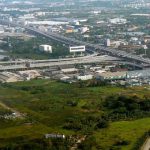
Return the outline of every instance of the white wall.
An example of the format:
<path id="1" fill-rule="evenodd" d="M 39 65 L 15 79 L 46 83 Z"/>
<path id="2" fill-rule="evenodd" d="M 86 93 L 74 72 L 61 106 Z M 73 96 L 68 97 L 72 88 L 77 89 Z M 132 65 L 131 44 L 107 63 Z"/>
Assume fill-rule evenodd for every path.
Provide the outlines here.
<path id="1" fill-rule="evenodd" d="M 80 80 L 89 80 L 93 78 L 93 75 L 85 75 L 83 76 L 77 76 L 77 79 Z"/>
<path id="2" fill-rule="evenodd" d="M 42 51 L 52 53 L 52 46 L 48 45 L 40 45 L 39 47 L 40 51 Z"/>

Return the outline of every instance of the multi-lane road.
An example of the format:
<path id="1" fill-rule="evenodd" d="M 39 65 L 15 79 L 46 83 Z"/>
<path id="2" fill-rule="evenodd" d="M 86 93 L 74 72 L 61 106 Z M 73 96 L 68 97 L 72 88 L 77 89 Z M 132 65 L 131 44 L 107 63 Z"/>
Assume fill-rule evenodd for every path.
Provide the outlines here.
<path id="1" fill-rule="evenodd" d="M 88 42 L 81 41 L 71 38 L 66 37 L 59 34 L 58 34 L 51 32 L 46 32 L 40 31 L 36 29 L 29 27 L 26 26 L 25 28 L 29 31 L 35 34 L 39 34 L 41 35 L 57 41 L 60 42 L 65 43 L 63 44 L 74 45 L 85 45 L 87 50 L 90 50 L 95 51 L 95 50 L 99 52 L 104 52 L 112 56 L 113 56 L 125 59 L 128 61 L 136 62 L 135 61 L 137 62 L 135 63 L 144 63 L 150 65 L 150 60 L 149 58 L 145 58 L 135 55 L 134 54 L 125 52 L 125 51 L 113 49 L 111 48 L 100 46 L 96 44 L 86 43 Z"/>
<path id="2" fill-rule="evenodd" d="M 11 70 L 29 69 L 40 68 L 49 67 L 58 66 L 67 65 L 84 64 L 94 63 L 107 62 L 113 62 L 111 61 L 115 62 L 120 61 L 120 59 L 115 57 L 107 56 L 108 55 L 98 56 L 93 55 L 89 56 L 75 58 L 61 59 L 43 60 L 36 60 L 18 61 L 1 62 L 0 63 L 0 71 Z"/>
<path id="3" fill-rule="evenodd" d="M 50 32 L 44 32 L 28 26 L 24 26 L 20 24 L 17 24 L 13 22 L 9 22 L 4 20 L 0 20 L 0 24 L 4 24 L 14 26 L 19 26 L 24 28 L 28 31 L 33 34 L 38 34 L 43 36 L 49 38 L 67 45 L 85 45 L 87 50 L 89 50 L 95 52 L 95 51 L 99 52 L 103 52 L 111 56 L 108 57 L 104 56 L 97 56 L 94 52 L 92 55 L 78 58 L 59 59 L 45 60 L 30 60 L 28 61 L 29 66 L 28 67 L 33 68 L 43 67 L 50 66 L 58 66 L 64 64 L 73 64 L 90 63 L 106 61 L 115 61 L 121 59 L 125 60 L 128 64 L 134 64 L 138 66 L 146 65 L 150 65 L 150 59 L 146 59 L 130 53 L 128 53 L 124 51 L 114 49 L 106 47 L 104 47 L 94 44 L 89 43 L 71 38 L 66 37 L 56 33 Z M 28 62 L 23 61 L 15 61 L 13 62 L 0 62 L 0 70 L 5 70 L 18 69 L 22 68 L 23 69 L 27 68 L 27 63 Z"/>

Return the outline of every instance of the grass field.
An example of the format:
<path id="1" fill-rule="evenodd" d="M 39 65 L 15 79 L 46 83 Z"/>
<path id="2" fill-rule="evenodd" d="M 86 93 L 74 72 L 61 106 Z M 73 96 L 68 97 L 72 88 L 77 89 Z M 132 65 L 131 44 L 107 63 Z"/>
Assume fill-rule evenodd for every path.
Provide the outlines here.
<path id="1" fill-rule="evenodd" d="M 140 119 L 133 121 L 120 121 L 111 123 L 109 128 L 107 129 L 103 129 L 98 132 L 95 133 L 95 138 L 96 136 L 97 141 L 102 148 L 104 149 L 108 149 L 113 145 L 114 145 L 117 140 L 124 140 L 129 142 L 129 145 L 121 147 L 121 150 L 129 150 L 133 148 L 139 138 L 143 136 L 143 134 L 149 130 L 150 128 L 150 118 L 143 118 L 145 119 Z"/>
<path id="2" fill-rule="evenodd" d="M 3 121 L 5 122 L 0 121 L 0 147 L 1 146 L 7 143 L 7 139 L 23 136 L 33 139 L 37 137 L 43 137 L 47 133 L 62 133 L 67 135 L 78 134 L 83 134 L 80 132 L 75 132 L 71 130 L 67 130 L 63 129 L 63 125 L 66 119 L 73 116 L 77 116 L 80 117 L 90 115 L 99 115 L 103 112 L 99 107 L 101 103 L 107 96 L 112 95 L 138 95 L 138 97 L 150 96 L 149 87 L 138 87 L 134 88 L 111 87 L 107 86 L 97 87 L 87 87 L 81 88 L 77 85 L 70 84 L 66 84 L 54 81 L 46 80 L 33 80 L 28 82 L 21 82 L 10 84 L 6 84 L 0 85 L 0 101 L 6 105 L 18 111 L 26 116 L 24 119 L 18 119 Z M 117 140 L 124 140 L 128 142 L 128 144 L 123 146 L 116 146 L 123 150 L 130 150 L 135 145 L 137 141 L 144 133 L 150 129 L 150 118 L 145 118 L 136 120 L 128 121 L 121 121 L 111 122 L 108 128 L 104 129 L 96 130 L 93 134 L 96 138 L 97 143 L 99 147 L 104 150 L 108 150 L 114 145 Z M 73 101 L 77 102 L 77 107 L 72 107 L 68 105 L 68 101 Z M 3 137 L 3 144 L 1 141 Z"/>

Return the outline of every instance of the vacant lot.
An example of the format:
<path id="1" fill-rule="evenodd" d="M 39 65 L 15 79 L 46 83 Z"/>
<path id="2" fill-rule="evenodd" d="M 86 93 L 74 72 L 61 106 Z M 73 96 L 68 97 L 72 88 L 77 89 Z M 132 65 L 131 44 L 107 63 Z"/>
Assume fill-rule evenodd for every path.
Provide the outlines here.
<path id="1" fill-rule="evenodd" d="M 106 150 L 118 148 L 118 149 L 127 150 L 132 149 L 138 140 L 144 133 L 150 129 L 150 119 L 147 114 L 142 120 L 140 117 L 135 119 L 131 118 L 124 118 L 120 120 L 116 121 L 109 121 L 108 127 L 100 129 L 95 129 L 95 126 L 90 126 L 90 122 L 86 126 L 87 117 L 91 118 L 91 125 L 96 124 L 95 118 L 98 118 L 102 116 L 103 113 L 108 114 L 112 111 L 103 108 L 103 104 L 108 96 L 117 95 L 125 95 L 129 97 L 135 96 L 141 99 L 145 98 L 150 96 L 150 92 L 148 87 L 139 87 L 133 88 L 111 87 L 107 86 L 95 87 L 85 87 L 81 88 L 78 84 L 71 85 L 58 82 L 54 81 L 44 80 L 35 80 L 28 82 L 21 82 L 10 84 L 0 84 L 0 102 L 6 105 L 7 107 L 17 111 L 25 115 L 25 118 L 19 119 L 20 118 L 5 120 L 7 119 L 1 119 L 0 124 L 0 147 L 4 147 L 4 146 L 9 144 L 14 143 L 14 138 L 23 137 L 27 139 L 43 138 L 45 133 L 58 133 L 68 135 L 73 135 L 78 134 L 82 135 L 89 134 L 96 138 L 96 148 Z M 68 119 L 70 123 L 73 121 L 77 122 L 77 126 L 73 127 L 69 124 L 69 130 L 68 127 Z M 123 144 L 118 143 L 123 140 Z M 79 122 L 82 126 L 78 127 Z"/>

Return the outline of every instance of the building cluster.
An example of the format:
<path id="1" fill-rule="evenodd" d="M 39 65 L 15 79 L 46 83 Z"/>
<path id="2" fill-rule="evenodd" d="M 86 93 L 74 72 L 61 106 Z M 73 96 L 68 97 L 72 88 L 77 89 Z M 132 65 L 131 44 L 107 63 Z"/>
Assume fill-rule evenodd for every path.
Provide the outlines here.
<path id="1" fill-rule="evenodd" d="M 3 3 L 0 7 L 2 11 L 0 15 L 0 19 L 3 19 L 23 25 L 34 28 L 41 31 L 46 32 L 50 32 L 59 33 L 66 36 L 71 38 L 75 38 L 79 40 L 91 42 L 92 43 L 115 48 L 115 49 L 127 51 L 132 53 L 136 53 L 137 55 L 141 55 L 141 57 L 147 57 L 147 52 L 150 47 L 150 43 L 148 39 L 149 24 L 143 23 L 136 23 L 137 17 L 141 17 L 145 20 L 149 20 L 149 12 L 138 13 L 134 9 L 135 13 L 127 13 L 120 15 L 119 12 L 125 9 L 129 9 L 130 7 L 134 8 L 139 7 L 147 9 L 150 3 L 146 1 L 144 2 L 126 2 L 122 3 L 121 1 L 111 3 L 117 7 L 120 2 L 120 7 L 115 10 L 111 10 L 106 7 L 93 7 L 92 1 L 90 5 L 88 1 L 77 2 L 79 3 L 77 6 L 81 6 L 81 8 L 76 8 L 76 4 L 73 0 L 68 2 L 52 2 L 47 4 L 43 4 L 43 7 L 38 6 L 33 4 L 32 7 L 28 4 L 23 8 L 12 4 L 12 7 L 9 7 Z M 21 33 L 23 32 L 21 28 L 13 28 L 11 32 L 15 35 L 14 32 Z M 45 51 L 52 53 L 52 50 L 46 50 L 46 44 L 44 49 L 40 47 L 40 50 Z M 84 8 L 85 3 L 92 7 L 86 8 Z M 17 11 L 16 15 L 12 15 L 11 11 Z M 4 32 L 3 26 L 0 30 L 0 34 Z M 64 7 L 61 11 L 57 8 Z M 69 8 L 65 8 L 64 6 L 72 6 Z"/>
<path id="2" fill-rule="evenodd" d="M 0 82 L 2 83 L 6 83 L 4 82 L 9 83 L 14 82 L 25 81 L 37 78 L 40 78 L 41 76 L 39 72 L 35 70 L 28 70 L 24 71 L 18 71 L 14 73 L 6 71 L 2 72 L 0 72 Z"/>
<path id="3" fill-rule="evenodd" d="M 149 36 L 147 35 L 140 36 L 138 33 L 136 33 L 132 36 L 129 36 L 128 40 L 122 39 L 113 40 L 107 39 L 105 45 L 108 47 L 114 48 L 119 50 L 123 50 L 131 53 L 135 53 L 145 57 L 147 56 L 147 52 L 149 49 L 150 43 Z M 122 36 L 124 35 L 119 34 Z"/>
<path id="4" fill-rule="evenodd" d="M 112 2 L 112 7 L 116 7 L 116 9 L 111 9 L 108 7 L 95 6 L 91 0 L 87 1 L 83 1 L 81 2 L 67 1 L 46 3 L 39 5 L 34 5 L 34 3 L 30 2 L 20 5 L 15 5 L 11 2 L 7 6 L 5 2 L 0 5 L 1 12 L 0 18 L 8 21 L 11 23 L 16 22 L 22 27 L 14 27 L 3 25 L 0 26 L 0 43 L 7 43 L 11 47 L 10 37 L 16 37 L 20 40 L 25 39 L 32 38 L 32 36 L 28 35 L 23 26 L 30 27 L 43 33 L 49 33 L 53 34 L 58 33 L 73 40 L 73 39 L 94 44 L 99 46 L 110 47 L 110 50 L 117 49 L 118 51 L 126 51 L 133 54 L 139 55 L 142 59 L 146 57 L 150 57 L 150 37 L 149 32 L 150 28 L 149 17 L 149 11 L 147 11 L 147 6 L 149 6 L 149 2 L 139 2 L 141 3 L 127 1 L 123 2 L 119 0 Z M 143 71 L 128 71 L 128 68 L 122 68 L 113 63 L 110 65 L 100 65 L 94 66 L 90 65 L 74 66 L 59 66 L 52 68 L 33 70 L 16 71 L 12 72 L 5 71 L 0 73 L 0 82 L 12 82 L 28 80 L 36 78 L 49 78 L 71 83 L 81 80 L 90 80 L 94 79 L 104 81 L 108 81 L 111 83 L 116 83 L 124 81 L 128 83 L 132 83 L 132 81 L 138 81 L 139 84 L 144 83 L 149 84 L 149 77 L 148 73 L 143 74 Z M 39 52 L 54 53 L 55 49 L 54 45 L 41 41 L 44 43 L 40 43 L 35 46 L 33 41 L 33 47 L 39 46 L 38 47 Z M 84 45 L 79 45 L 75 46 L 70 43 L 67 50 L 74 54 L 79 53 L 87 53 Z M 96 49 L 90 49 L 90 45 L 87 50 L 97 53 Z M 135 9 L 141 7 L 144 12 L 139 12 Z M 133 11 L 126 12 L 130 7 L 134 7 Z M 65 57 L 69 57 L 71 56 L 67 53 Z M 85 3 L 89 6 L 90 7 L 85 7 Z M 62 44 L 65 48 L 66 44 Z M 137 20 L 143 20 L 138 22 Z M 99 52 L 100 56 L 101 52 Z"/>
<path id="5" fill-rule="evenodd" d="M 32 70 L 17 71 L 12 73 L 7 71 L 0 72 L 0 81 L 1 83 L 10 82 L 15 82 L 26 81 L 34 79 L 45 79 L 56 80 L 67 83 L 73 83 L 81 81 L 86 81 L 95 80 L 108 83 L 111 84 L 116 84 L 132 86 L 137 85 L 139 86 L 145 84 L 150 85 L 150 69 L 142 70 L 138 70 L 130 71 L 126 66 L 119 64 L 121 65 L 116 64 L 109 63 L 105 64 L 89 65 L 78 65 L 80 66 L 72 65 L 67 65 L 57 66 L 49 68 Z"/>
<path id="6" fill-rule="evenodd" d="M 138 0 L 134 2 L 131 2 L 123 6 L 123 7 L 128 8 L 133 8 L 137 9 L 145 7 L 143 8 L 149 8 L 150 6 L 150 2 L 148 1 Z"/>

